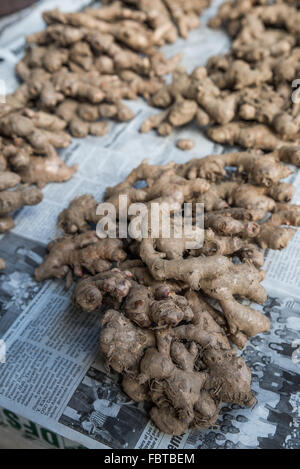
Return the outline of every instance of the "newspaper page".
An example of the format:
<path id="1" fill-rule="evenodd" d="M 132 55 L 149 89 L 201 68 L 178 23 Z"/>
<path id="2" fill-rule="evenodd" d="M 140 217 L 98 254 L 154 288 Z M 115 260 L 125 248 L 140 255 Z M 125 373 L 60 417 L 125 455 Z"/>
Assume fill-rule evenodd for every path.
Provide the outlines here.
<path id="1" fill-rule="evenodd" d="M 244 448 L 300 448 L 300 275 L 300 233 L 296 235 L 289 248 L 282 252 L 269 251 L 266 256 L 266 266 L 268 273 L 265 284 L 270 294 L 268 301 L 262 308 L 271 319 L 271 331 L 251 340 L 242 354 L 253 371 L 253 385 L 258 402 L 254 409 L 243 409 L 228 405 L 223 408 L 215 429 L 204 431 L 193 431 L 179 437 L 162 434 L 148 419 L 148 403 L 134 403 L 121 390 L 119 376 L 105 369 L 98 347 L 101 316 L 100 311 L 87 315 L 75 309 L 70 302 L 72 291 L 66 292 L 62 281 L 54 281 L 38 284 L 33 279 L 34 268 L 40 264 L 49 241 L 56 236 L 57 216 L 75 196 L 90 193 L 100 200 L 106 188 L 119 182 L 144 159 L 157 164 L 174 160 L 179 162 L 213 153 L 223 153 L 227 149 L 210 141 L 195 127 L 189 126 L 163 139 L 154 133 L 143 135 L 137 131 L 144 119 L 157 111 L 148 107 L 142 100 L 128 103 L 137 116 L 130 124 L 110 123 L 108 134 L 101 138 L 89 137 L 83 140 L 75 139 L 69 148 L 60 152 L 62 159 L 70 165 L 79 164 L 78 173 L 68 183 L 48 185 L 44 190 L 44 200 L 40 205 L 23 209 L 17 214 L 15 227 L 12 232 L 0 239 L 0 256 L 7 261 L 7 268 L 0 276 L 0 397 L 0 406 L 8 415 L 13 414 L 87 448 L 138 448 L 159 449 Z M 82 0 L 45 0 L 6 21 L 0 29 L 0 78 L 5 80 L 9 92 L 18 86 L 13 68 L 24 52 L 24 35 L 44 28 L 40 12 L 57 7 L 69 11 L 95 3 Z M 212 7 L 205 12 L 201 26 L 190 34 L 189 38 L 163 48 L 168 57 L 180 51 L 184 52 L 183 64 L 189 70 L 200 64 L 204 65 L 210 56 L 226 52 L 231 44 L 224 32 L 210 30 L 205 24 L 223 1 L 212 1 Z M 193 138 L 197 144 L 192 152 L 184 153 L 176 148 L 175 143 L 179 136 L 183 138 Z M 300 174 L 296 173 L 292 177 L 297 189 L 294 202 L 300 202 Z"/>

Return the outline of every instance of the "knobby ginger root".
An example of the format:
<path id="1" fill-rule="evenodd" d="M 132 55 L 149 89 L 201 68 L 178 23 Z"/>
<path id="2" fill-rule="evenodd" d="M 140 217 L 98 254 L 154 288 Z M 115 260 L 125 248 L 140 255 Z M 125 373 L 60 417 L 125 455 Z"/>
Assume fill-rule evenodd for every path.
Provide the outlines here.
<path id="1" fill-rule="evenodd" d="M 154 31 L 153 36 L 161 45 L 167 42 L 173 42 L 177 39 L 178 34 L 182 37 L 186 38 L 190 30 L 197 28 L 199 25 L 199 17 L 204 10 L 212 3 L 208 0 L 193 0 L 186 2 L 179 0 L 172 1 L 168 0 L 137 0 L 131 1 L 123 0 L 122 4 L 133 6 L 140 12 L 143 13 L 145 21 L 147 22 Z M 115 0 L 104 2 L 115 4 Z M 130 10 L 132 15 L 132 10 Z"/>
<path id="2" fill-rule="evenodd" d="M 292 205 L 288 205 L 285 207 L 273 214 L 267 222 L 263 224 L 257 239 L 257 243 L 263 248 L 266 248 L 280 250 L 286 248 L 289 243 L 296 233 L 296 229 L 291 227 L 299 227 L 300 223 L 300 214 L 298 208 Z M 282 225 L 288 225 L 283 228 Z"/>
<path id="3" fill-rule="evenodd" d="M 10 214 L 16 210 L 21 208 L 25 206 L 32 206 L 37 204 L 41 202 L 43 198 L 43 194 L 41 192 L 38 188 L 24 188 L 20 189 L 17 189 L 13 191 L 4 191 L 0 192 L 0 217 L 5 217 Z"/>
<path id="4" fill-rule="evenodd" d="M 208 136 L 217 143 L 233 145 L 239 145 L 246 148 L 253 149 L 259 149 L 267 151 L 277 150 L 287 143 L 266 126 L 261 124 L 247 124 L 243 122 L 233 122 L 229 124 L 221 126 L 214 126 L 208 129 L 207 132 Z M 298 139 L 295 143 L 299 144 Z"/>
<path id="5" fill-rule="evenodd" d="M 195 297 L 188 295 L 191 307 L 189 317 L 184 316 L 186 323 L 168 329 L 152 332 L 134 325 L 122 312 L 111 310 L 104 315 L 101 337 L 101 349 L 109 366 L 123 375 L 122 389 L 133 399 L 138 402 L 146 400 L 152 402 L 153 406 L 150 415 L 159 429 L 170 434 L 181 434 L 190 428 L 207 428 L 216 422 L 219 412 L 219 402 L 230 402 L 250 406 L 256 401 L 250 389 L 251 373 L 242 359 L 237 357 L 235 352 L 231 348 L 225 333 L 212 316 L 209 307 L 202 302 L 200 308 Z M 185 304 L 183 296 L 180 304 Z"/>
<path id="6" fill-rule="evenodd" d="M 89 230 L 91 224 L 97 224 L 99 218 L 96 213 L 97 208 L 98 204 L 96 200 L 90 195 L 84 195 L 74 199 L 70 204 L 68 208 L 63 211 L 59 216 L 58 225 L 61 230 L 65 233 L 72 234 L 83 233 Z"/>
<path id="7" fill-rule="evenodd" d="M 69 180 L 76 171 L 77 166 L 69 167 L 58 157 L 54 147 L 64 148 L 70 144 L 70 136 L 64 132 L 65 122 L 57 117 L 41 111 L 33 111 L 26 106 L 18 111 L 7 112 L 3 110 L 0 120 L 0 132 L 2 136 L 0 144 L 1 157 L 0 162 L 0 190 L 3 207 L 1 214 L 1 221 L 0 232 L 7 232 L 14 227 L 12 219 L 6 215 L 26 205 L 34 205 L 42 201 L 42 194 L 37 190 L 20 191 L 16 190 L 12 192 L 8 190 L 18 186 L 21 182 L 27 184 L 35 184 L 40 188 L 51 182 L 63 182 Z M 13 101 L 8 100 L 11 105 Z"/>
<path id="8" fill-rule="evenodd" d="M 181 139 L 177 141 L 177 147 L 182 150 L 184 151 L 188 151 L 193 149 L 195 147 L 195 143 L 193 140 L 189 139 Z"/>
<path id="9" fill-rule="evenodd" d="M 13 229 L 15 225 L 13 220 L 11 217 L 7 216 L 5 217 L 0 217 L 0 234 L 3 234 L 8 232 L 12 229 Z"/>
<path id="10" fill-rule="evenodd" d="M 275 185 L 281 180 L 293 173 L 289 167 L 280 162 L 284 162 L 298 165 L 298 158 L 300 158 L 300 147 L 294 147 L 292 152 L 288 146 L 284 147 L 277 151 L 263 155 L 260 151 L 227 153 L 220 155 L 210 155 L 204 158 L 196 158 L 181 166 L 181 174 L 190 179 L 197 177 L 208 179 L 213 182 L 226 176 L 226 168 L 234 166 L 239 174 L 246 173 L 249 181 L 261 185 L 266 186 Z"/>
<path id="11" fill-rule="evenodd" d="M 102 306 L 104 296 L 108 296 L 116 302 L 115 306 L 118 307 L 123 298 L 127 296 L 131 287 L 130 279 L 133 275 L 127 271 L 122 272 L 118 269 L 112 269 L 112 270 L 100 273 L 93 277 L 85 277 L 78 282 L 73 293 L 73 302 L 81 309 L 85 311 L 90 312 Z"/>
<path id="12" fill-rule="evenodd" d="M 0 173 L 0 191 L 5 191 L 5 190 L 13 188 L 18 185 L 21 181 L 21 180 L 20 176 L 12 172 L 4 171 Z"/>
<path id="13" fill-rule="evenodd" d="M 72 273 L 79 277 L 83 275 L 84 270 L 93 275 L 105 271 L 109 269 L 112 261 L 120 262 L 125 260 L 126 254 L 123 249 L 123 244 L 121 240 L 115 239 L 106 239 L 100 240 L 97 236 L 96 232 L 91 231 L 84 234 L 69 238 L 63 238 L 53 242 L 48 247 L 49 253 L 42 264 L 35 271 L 35 277 L 37 281 L 42 281 L 51 278 L 63 278 L 67 277 L 67 286 L 72 280 Z"/>
<path id="14" fill-rule="evenodd" d="M 9 162 L 10 166 L 18 175 L 21 179 L 23 183 L 30 184 L 35 184 L 40 188 L 51 182 L 56 182 L 58 183 L 68 181 L 73 176 L 77 169 L 77 165 L 69 167 L 59 158 L 53 146 L 50 146 L 47 155 L 43 156 L 39 156 L 33 152 L 33 149 L 22 140 L 17 140 L 12 144 L 8 144 L 4 150 L 4 154 Z"/>
<path id="15" fill-rule="evenodd" d="M 155 342 L 155 337 L 152 331 L 142 329 L 136 326 L 124 315 L 120 311 L 112 310 L 108 310 L 105 314 L 102 320 L 101 347 L 101 352 L 105 355 L 107 365 L 112 367 L 116 372 L 123 373 L 124 371 L 135 370 L 138 366 L 140 361 L 144 354 L 144 351 L 149 347 L 154 346 Z"/>
<path id="16" fill-rule="evenodd" d="M 193 316 L 192 310 L 190 308 L 187 301 L 184 297 L 173 294 L 170 296 L 168 291 L 164 291 L 165 298 L 160 299 L 159 291 L 156 289 L 156 296 L 151 294 L 151 290 L 143 286 L 136 284 L 131 289 L 126 299 L 124 306 L 124 310 L 128 318 L 140 327 L 148 327 L 158 328 L 173 327 L 184 321 L 190 321 Z"/>
<path id="17" fill-rule="evenodd" d="M 155 251 L 153 244 L 153 240 L 145 239 L 141 244 L 140 255 L 154 277 L 155 278 L 163 281 L 172 278 L 183 281 L 189 285 L 192 289 L 197 290 L 201 289 L 211 297 L 219 300 L 221 306 L 225 315 L 234 310 L 233 315 L 237 314 L 237 318 L 231 317 L 228 321 L 233 333 L 238 332 L 242 332 L 250 337 L 258 333 L 267 331 L 269 327 L 269 321 L 258 312 L 248 307 L 244 307 L 234 300 L 234 295 L 241 296 L 245 296 L 259 303 L 264 303 L 266 300 L 266 292 L 260 283 L 264 278 L 264 272 L 259 272 L 256 268 L 247 265 L 235 266 L 224 257 L 220 256 L 213 256 L 206 258 L 196 258 L 177 260 L 165 260 L 161 258 L 161 254 Z M 238 279 L 240 275 L 244 275 L 247 280 L 244 286 L 241 280 L 236 280 L 232 286 L 231 282 L 234 278 Z M 227 279 L 229 279 L 228 290 L 228 301 L 226 298 L 225 292 L 227 287 L 225 287 Z M 249 286 L 249 281 L 252 286 L 250 290 Z"/>
<path id="18" fill-rule="evenodd" d="M 49 153 L 51 146 L 52 145 L 58 148 L 66 148 L 70 143 L 70 137 L 63 131 L 54 128 L 49 130 L 45 130 L 46 124 L 42 119 L 29 117 L 20 113 L 13 113 L 0 119 L 0 132 L 7 137 L 17 137 L 24 138 L 33 148 L 35 150 L 41 153 L 45 154 Z M 55 121 L 56 117 L 53 117 L 53 121 Z"/>

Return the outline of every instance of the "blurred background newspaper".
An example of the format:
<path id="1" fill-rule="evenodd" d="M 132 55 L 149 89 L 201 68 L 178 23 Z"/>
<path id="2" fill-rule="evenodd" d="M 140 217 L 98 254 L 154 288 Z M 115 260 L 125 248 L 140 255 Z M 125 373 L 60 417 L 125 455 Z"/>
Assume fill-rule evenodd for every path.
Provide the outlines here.
<path id="1" fill-rule="evenodd" d="M 225 152 L 227 148 L 211 143 L 196 127 L 190 126 L 173 133 L 169 138 L 161 138 L 153 133 L 141 135 L 138 130 L 143 120 L 156 110 L 150 108 L 141 100 L 128 103 L 138 116 L 129 124 L 109 124 L 110 130 L 104 138 L 73 139 L 72 145 L 60 153 L 68 164 L 79 163 L 79 171 L 72 180 L 64 184 L 52 184 L 44 189 L 44 200 L 40 205 L 23 209 L 17 216 L 16 229 L 0 239 L 0 254 L 7 262 L 7 268 L 0 276 L 0 339 L 4 340 L 6 351 L 5 363 L 0 363 L 0 434 L 9 428 L 20 431 L 25 438 L 57 442 L 56 447 L 75 447 L 100 448 L 160 448 L 164 449 L 231 448 L 300 448 L 300 230 L 285 252 L 267 252 L 265 266 L 269 270 L 265 283 L 270 295 L 267 304 L 261 308 L 272 320 L 271 332 L 252 339 L 242 354 L 253 373 L 253 387 L 259 403 L 252 409 L 241 409 L 235 406 L 224 406 L 216 428 L 205 431 L 194 431 L 179 437 L 165 435 L 158 431 L 147 418 L 147 404 L 135 404 L 120 390 L 118 376 L 105 369 L 98 351 L 98 342 L 101 318 L 99 312 L 86 315 L 74 309 L 70 301 L 71 292 L 65 292 L 63 282 L 55 281 L 38 284 L 32 278 L 33 270 L 41 261 L 49 241 L 55 237 L 57 216 L 75 196 L 90 192 L 100 200 L 106 187 L 118 183 L 146 157 L 152 163 L 183 162 L 193 157 Z M 29 9 L 0 21 L 0 79 L 5 80 L 8 93 L 18 87 L 13 67 L 23 54 L 25 35 L 43 29 L 41 11 L 59 6 L 62 10 L 71 11 L 95 3 L 85 0 L 44 0 Z M 191 33 L 188 40 L 178 40 L 176 44 L 164 47 L 165 53 L 170 56 L 179 51 L 184 52 L 183 64 L 190 72 L 195 65 L 204 64 L 211 55 L 227 52 L 230 43 L 224 32 L 207 29 L 206 22 L 215 12 L 221 1 L 213 1 L 212 7 L 204 13 L 201 27 Z M 175 142 L 179 135 L 183 138 L 194 138 L 196 146 L 192 152 L 184 153 L 176 148 Z M 297 188 L 295 202 L 300 203 L 300 174 L 296 173 L 291 177 Z"/>

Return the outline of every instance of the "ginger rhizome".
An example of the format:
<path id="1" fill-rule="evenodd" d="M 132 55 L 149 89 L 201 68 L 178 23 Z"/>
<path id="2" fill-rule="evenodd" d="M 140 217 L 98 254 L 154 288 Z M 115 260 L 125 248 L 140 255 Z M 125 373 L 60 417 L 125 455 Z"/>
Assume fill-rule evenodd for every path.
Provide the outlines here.
<path id="1" fill-rule="evenodd" d="M 72 237 L 59 239 L 49 244 L 48 249 L 49 253 L 46 257 L 43 264 L 36 269 L 35 276 L 37 281 L 42 281 L 51 278 L 65 278 L 69 286 L 73 278 L 73 274 L 80 278 L 86 271 L 93 275 L 107 270 L 112 266 L 112 262 L 120 262 L 126 260 L 126 254 L 123 249 L 122 241 L 115 239 L 99 239 L 95 231 L 90 231 L 86 233 Z"/>
<path id="2" fill-rule="evenodd" d="M 3 271 L 6 267 L 6 263 L 4 259 L 0 258 L 0 271 Z"/>
<path id="3" fill-rule="evenodd" d="M 14 226 L 14 222 L 12 216 L 14 212 L 26 206 L 33 206 L 39 204 L 43 198 L 42 192 L 37 187 L 26 187 L 21 184 L 21 178 L 18 174 L 8 171 L 0 171 L 0 234 L 8 233 Z"/>

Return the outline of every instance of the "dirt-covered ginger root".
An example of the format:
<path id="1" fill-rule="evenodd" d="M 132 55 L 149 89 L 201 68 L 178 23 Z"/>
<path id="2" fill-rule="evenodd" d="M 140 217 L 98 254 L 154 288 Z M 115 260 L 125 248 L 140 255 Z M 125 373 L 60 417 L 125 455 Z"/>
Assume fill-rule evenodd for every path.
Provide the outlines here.
<path id="1" fill-rule="evenodd" d="M 98 308 L 100 308 L 103 302 L 105 296 L 109 296 L 115 303 L 116 308 L 121 303 L 122 299 L 127 296 L 131 287 L 130 279 L 132 278 L 132 274 L 128 271 L 121 272 L 120 270 L 115 268 L 98 274 L 92 277 L 91 276 L 87 276 L 79 280 L 75 287 L 73 294 L 73 303 L 82 310 L 87 312 L 91 312 Z"/>
<path id="2" fill-rule="evenodd" d="M 0 217 L 4 217 L 21 208 L 25 206 L 31 206 L 39 204 L 43 198 L 43 194 L 39 189 L 34 187 L 30 188 L 23 188 L 17 189 L 13 191 L 4 191 L 0 192 Z"/>
<path id="3" fill-rule="evenodd" d="M 42 281 L 51 278 L 63 278 L 67 277 L 67 285 L 69 286 L 72 280 L 73 272 L 76 277 L 81 277 L 85 271 L 93 275 L 110 269 L 112 262 L 121 262 L 125 260 L 126 254 L 123 249 L 123 244 L 121 240 L 117 239 L 99 239 L 95 231 L 91 231 L 74 237 L 63 238 L 53 242 L 48 246 L 49 253 L 42 264 L 35 270 L 35 277 L 37 281 Z"/>

